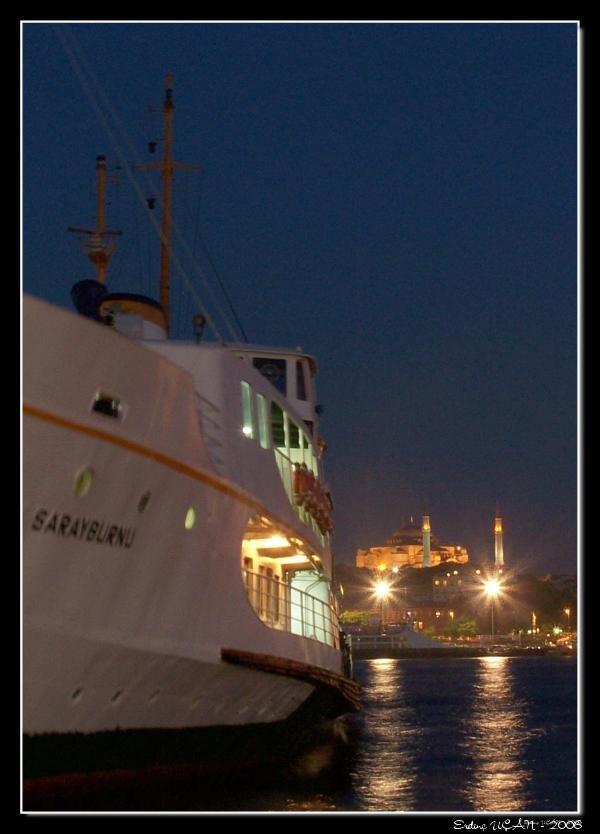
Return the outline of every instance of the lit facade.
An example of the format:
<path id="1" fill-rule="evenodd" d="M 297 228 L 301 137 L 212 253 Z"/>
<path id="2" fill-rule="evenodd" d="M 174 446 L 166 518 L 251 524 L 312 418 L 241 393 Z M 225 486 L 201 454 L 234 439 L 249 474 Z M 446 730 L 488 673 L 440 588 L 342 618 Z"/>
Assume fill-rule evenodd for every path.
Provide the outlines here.
<path id="1" fill-rule="evenodd" d="M 389 571 L 395 568 L 412 567 L 418 568 L 435 566 L 448 563 L 467 564 L 469 559 L 467 549 L 463 546 L 441 544 L 437 538 L 431 534 L 429 516 L 424 516 L 422 526 L 411 523 L 397 530 L 383 545 L 358 550 L 356 556 L 356 567 L 374 570 Z"/>
<path id="2" fill-rule="evenodd" d="M 496 568 L 502 567 L 504 565 L 503 544 L 503 537 L 502 518 L 497 514 L 494 521 L 495 552 L 495 564 Z"/>

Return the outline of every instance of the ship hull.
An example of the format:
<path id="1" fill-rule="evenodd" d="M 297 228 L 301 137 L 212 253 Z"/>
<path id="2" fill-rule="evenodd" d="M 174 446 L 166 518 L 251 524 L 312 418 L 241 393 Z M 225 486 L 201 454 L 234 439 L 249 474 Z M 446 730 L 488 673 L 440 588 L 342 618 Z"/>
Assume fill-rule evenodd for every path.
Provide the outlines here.
<path id="1" fill-rule="evenodd" d="M 207 449 L 196 407 L 197 395 L 191 376 L 156 354 L 106 328 L 29 298 L 25 305 L 23 460 L 23 728 L 25 735 L 25 774 L 40 775 L 40 761 L 57 763 L 68 772 L 87 766 L 88 750 L 102 750 L 112 734 L 110 766 L 117 766 L 132 745 L 122 742 L 143 733 L 148 740 L 139 749 L 162 750 L 170 737 L 178 749 L 180 733 L 219 727 L 278 726 L 310 701 L 328 718 L 355 708 L 356 700 L 343 673 L 340 647 L 267 626 L 249 603 L 242 576 L 241 545 L 250 517 L 267 511 L 285 531 L 301 533 L 281 485 L 260 496 L 217 471 Z M 97 394 L 117 394 L 127 419 L 119 421 L 89 408 Z M 276 469 L 273 461 L 262 478 L 267 485 Z M 198 755 L 205 755 L 206 745 L 192 744 Z"/>

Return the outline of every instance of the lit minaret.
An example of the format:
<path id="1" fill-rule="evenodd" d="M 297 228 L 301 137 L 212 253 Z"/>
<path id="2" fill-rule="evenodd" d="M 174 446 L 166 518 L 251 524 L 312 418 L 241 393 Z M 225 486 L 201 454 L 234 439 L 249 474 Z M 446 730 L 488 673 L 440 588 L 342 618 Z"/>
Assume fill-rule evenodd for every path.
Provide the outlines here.
<path id="1" fill-rule="evenodd" d="M 431 567 L 431 545 L 430 540 L 431 536 L 431 532 L 429 516 L 423 516 L 422 530 L 423 542 L 423 567 Z"/>
<path id="2" fill-rule="evenodd" d="M 497 512 L 494 524 L 495 546 L 495 564 L 496 568 L 500 568 L 504 566 L 503 547 L 503 542 L 502 519 Z"/>

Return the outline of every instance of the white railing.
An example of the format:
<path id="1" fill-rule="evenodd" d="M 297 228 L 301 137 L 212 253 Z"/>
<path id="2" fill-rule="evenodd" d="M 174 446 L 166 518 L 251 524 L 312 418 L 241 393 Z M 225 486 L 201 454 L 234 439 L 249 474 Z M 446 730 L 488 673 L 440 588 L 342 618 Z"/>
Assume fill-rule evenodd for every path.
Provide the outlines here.
<path id="1" fill-rule="evenodd" d="M 338 649 L 340 648 L 340 631 L 337 613 L 331 605 L 316 597 L 266 574 L 257 574 L 244 569 L 243 574 L 248 598 L 253 608 L 263 623 L 272 628 L 313 639 Z"/>

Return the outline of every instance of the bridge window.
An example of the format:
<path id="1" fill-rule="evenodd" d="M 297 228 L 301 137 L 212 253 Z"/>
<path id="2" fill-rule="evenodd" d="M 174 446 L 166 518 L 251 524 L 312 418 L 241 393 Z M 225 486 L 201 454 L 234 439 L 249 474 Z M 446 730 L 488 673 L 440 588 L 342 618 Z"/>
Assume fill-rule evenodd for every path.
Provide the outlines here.
<path id="1" fill-rule="evenodd" d="M 296 362 L 296 377 L 297 399 L 305 401 L 307 400 L 305 380 L 303 363 L 298 359 Z"/>
<path id="2" fill-rule="evenodd" d="M 285 359 L 258 357 L 253 358 L 253 366 L 274 385 L 284 396 L 287 395 L 286 372 L 286 363 Z"/>

